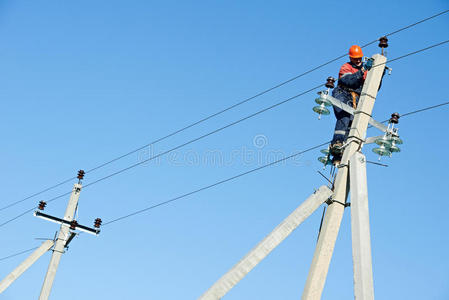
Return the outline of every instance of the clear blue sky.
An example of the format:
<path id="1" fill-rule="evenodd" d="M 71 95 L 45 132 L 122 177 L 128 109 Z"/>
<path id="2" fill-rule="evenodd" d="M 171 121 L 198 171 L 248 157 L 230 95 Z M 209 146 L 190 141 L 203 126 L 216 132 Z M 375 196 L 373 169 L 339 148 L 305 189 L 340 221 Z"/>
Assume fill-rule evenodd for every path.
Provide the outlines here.
<path id="1" fill-rule="evenodd" d="M 2 193 L 0 203 L 4 206 L 70 177 L 80 169 L 87 170 L 347 52 L 350 45 L 367 43 L 382 35 L 448 8 L 448 1 L 380 1 L 374 2 L 294 1 L 0 1 L 0 82 L 2 143 L 0 149 Z M 99 237 L 83 234 L 74 240 L 61 262 L 50 299 L 196 299 L 319 186 L 326 183 L 316 171 L 321 169 L 318 150 L 307 153 L 295 161 L 274 166 L 151 211 L 104 227 Z M 449 247 L 447 201 L 449 106 L 400 119 L 400 133 L 405 142 L 401 153 L 383 161 L 390 167 L 368 166 L 368 173 L 375 289 L 377 299 L 449 299 Z M 273 160 L 273 153 L 286 155 L 330 140 L 334 124 L 333 115 L 318 121 L 312 110 L 315 94 L 311 93 L 177 151 L 171 155 L 133 169 L 81 191 L 78 222 L 91 226 L 97 216 L 107 221 L 251 169 Z M 310 267 L 322 211 L 322 207 L 224 298 L 227 299 L 299 299 Z M 374 117 L 382 121 L 395 111 L 402 113 L 448 101 L 447 93 L 449 44 L 391 63 L 393 74 L 385 78 L 374 109 Z M 344 58 L 285 86 L 156 145 L 151 151 L 156 154 L 319 84 L 329 75 L 336 76 Z M 353 299 L 350 210 L 346 210 L 322 299 Z M 58 225 L 35 218 L 31 213 L 1 228 L 0 258 L 41 244 L 36 238 L 53 238 Z M 449 14 L 437 18 L 390 37 L 388 59 L 449 39 Z M 50 257 L 48 252 L 1 296 L 4 300 L 37 299 Z M 0 212 L 2 222 L 37 204 L 72 189 L 73 182 Z M 86 184 L 149 156 L 148 149 L 85 176 Z M 48 204 L 46 213 L 63 217 L 68 196 Z M 27 256 L 23 255 L 0 262 L 1 279 Z M 380 51 L 374 44 L 363 50 L 369 56 Z M 223 163 L 211 160 L 210 152 L 222 154 Z M 369 145 L 364 148 L 369 160 L 377 160 Z M 256 147 L 253 139 L 262 134 L 263 147 Z"/>

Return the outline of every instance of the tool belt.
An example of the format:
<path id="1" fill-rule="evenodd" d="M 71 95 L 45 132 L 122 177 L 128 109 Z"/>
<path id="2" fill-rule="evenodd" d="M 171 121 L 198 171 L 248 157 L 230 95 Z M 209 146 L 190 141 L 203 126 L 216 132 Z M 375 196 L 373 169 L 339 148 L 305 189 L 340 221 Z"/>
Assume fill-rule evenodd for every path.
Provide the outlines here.
<path id="1" fill-rule="evenodd" d="M 357 93 L 353 91 L 350 91 L 350 93 L 352 97 L 352 102 L 354 110 L 356 107 L 357 109 L 357 105 L 358 99 L 360 95 Z"/>
<path id="2" fill-rule="evenodd" d="M 357 101 L 360 96 L 361 95 L 352 89 L 347 87 L 346 87 L 342 85 L 338 85 L 338 87 L 350 93 L 352 100 L 352 105 L 354 109 L 357 107 Z"/>

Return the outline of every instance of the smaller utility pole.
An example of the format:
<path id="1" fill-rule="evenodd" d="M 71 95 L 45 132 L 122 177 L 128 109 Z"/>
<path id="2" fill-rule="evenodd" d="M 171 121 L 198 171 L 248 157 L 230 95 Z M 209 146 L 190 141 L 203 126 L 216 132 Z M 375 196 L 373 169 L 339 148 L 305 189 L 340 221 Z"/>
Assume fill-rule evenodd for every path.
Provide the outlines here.
<path id="1" fill-rule="evenodd" d="M 59 233 L 54 246 L 52 256 L 40 294 L 39 300 L 47 300 L 49 297 L 53 283 L 61 257 L 64 252 L 64 250 L 68 245 L 76 234 L 70 231 L 76 229 L 98 235 L 101 222 L 100 218 L 95 220 L 95 229 L 80 225 L 73 219 L 77 208 L 79 198 L 82 187 L 81 181 L 84 177 L 84 171 L 80 170 L 78 173 L 78 183 L 74 184 L 68 205 L 63 219 L 55 217 L 36 211 L 35 216 L 54 222 L 61 224 Z M 39 208 L 43 209 L 45 207 L 45 203 L 41 201 Z"/>
<path id="2" fill-rule="evenodd" d="M 19 277 L 30 267 L 44 254 L 53 247 L 55 241 L 51 240 L 47 240 L 26 259 L 0 282 L 0 294 L 6 290 L 15 280 Z"/>

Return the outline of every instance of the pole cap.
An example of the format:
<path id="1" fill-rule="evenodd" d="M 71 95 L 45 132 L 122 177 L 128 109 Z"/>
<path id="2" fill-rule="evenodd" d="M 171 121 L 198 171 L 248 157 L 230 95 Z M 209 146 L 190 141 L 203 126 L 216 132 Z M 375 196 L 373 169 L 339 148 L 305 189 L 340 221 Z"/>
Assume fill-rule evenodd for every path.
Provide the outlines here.
<path id="1" fill-rule="evenodd" d="M 398 124 L 400 116 L 399 113 L 395 112 L 391 115 L 391 117 L 389 121 L 390 123 L 394 124 Z"/>
<path id="2" fill-rule="evenodd" d="M 325 87 L 329 88 L 333 88 L 335 87 L 334 83 L 335 84 L 336 79 L 331 76 L 330 75 L 327 79 L 327 81 L 325 85 Z"/>
<path id="3" fill-rule="evenodd" d="M 379 42 L 378 46 L 381 48 L 387 48 L 388 46 L 388 38 L 386 36 L 382 36 L 384 37 L 379 38 Z"/>

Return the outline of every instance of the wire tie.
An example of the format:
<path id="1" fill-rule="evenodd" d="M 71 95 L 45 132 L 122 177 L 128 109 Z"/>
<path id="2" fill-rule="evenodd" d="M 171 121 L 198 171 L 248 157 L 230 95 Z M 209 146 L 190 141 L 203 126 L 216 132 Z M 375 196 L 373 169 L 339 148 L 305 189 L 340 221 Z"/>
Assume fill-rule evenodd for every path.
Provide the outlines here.
<path id="1" fill-rule="evenodd" d="M 362 91 L 361 96 L 367 96 L 373 99 L 373 100 L 377 100 L 375 99 L 377 98 L 369 94 L 363 92 Z"/>
<path id="2" fill-rule="evenodd" d="M 366 112 L 359 110 L 355 110 L 357 111 L 354 111 L 353 115 L 354 113 L 354 117 L 355 115 L 360 113 L 363 114 L 368 115 L 366 116 L 372 117 L 372 115 L 371 115 Z"/>

